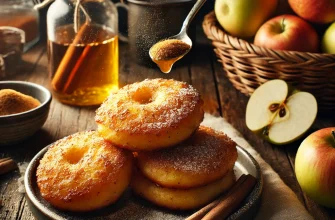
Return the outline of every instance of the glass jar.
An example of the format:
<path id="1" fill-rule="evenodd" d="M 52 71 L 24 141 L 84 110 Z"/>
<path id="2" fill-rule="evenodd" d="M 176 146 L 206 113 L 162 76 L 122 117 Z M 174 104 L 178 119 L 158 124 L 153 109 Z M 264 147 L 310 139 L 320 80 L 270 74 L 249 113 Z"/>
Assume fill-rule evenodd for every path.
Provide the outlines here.
<path id="1" fill-rule="evenodd" d="M 33 8 L 33 4 L 32 0 L 0 0 L 0 26 L 8 26 L 15 27 L 21 29 L 25 32 L 25 38 L 24 51 L 26 51 L 38 42 L 40 36 L 39 29 L 39 16 L 38 11 Z"/>
<path id="2" fill-rule="evenodd" d="M 118 89 L 119 60 L 118 41 L 118 15 L 116 7 L 113 3 L 108 0 L 82 0 L 78 2 L 73 0 L 56 0 L 49 8 L 47 14 L 48 54 L 49 64 L 49 70 L 51 77 L 51 86 L 55 97 L 61 102 L 72 105 L 83 106 L 97 105 L 102 103 L 110 93 Z"/>

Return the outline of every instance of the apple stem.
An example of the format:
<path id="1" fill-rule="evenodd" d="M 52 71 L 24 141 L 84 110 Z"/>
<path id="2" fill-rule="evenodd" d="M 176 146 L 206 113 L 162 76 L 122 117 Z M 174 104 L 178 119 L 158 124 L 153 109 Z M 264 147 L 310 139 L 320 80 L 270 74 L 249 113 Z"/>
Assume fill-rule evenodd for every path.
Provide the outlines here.
<path id="1" fill-rule="evenodd" d="M 335 142 L 335 131 L 333 129 L 332 131 L 332 135 L 334 139 Z"/>
<path id="2" fill-rule="evenodd" d="M 285 30 L 285 26 L 284 21 L 285 23 L 285 16 L 282 20 L 281 27 L 283 33 Z"/>

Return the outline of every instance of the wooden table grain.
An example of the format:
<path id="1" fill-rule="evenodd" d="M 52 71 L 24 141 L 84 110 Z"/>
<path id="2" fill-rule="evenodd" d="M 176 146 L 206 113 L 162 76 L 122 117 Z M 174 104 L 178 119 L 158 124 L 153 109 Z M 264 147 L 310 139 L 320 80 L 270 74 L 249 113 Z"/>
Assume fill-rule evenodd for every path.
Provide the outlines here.
<path id="1" fill-rule="evenodd" d="M 277 147 L 264 141 L 248 130 L 245 124 L 245 111 L 248 98 L 236 90 L 224 75 L 224 71 L 215 56 L 209 42 L 199 43 L 192 50 L 193 55 L 191 61 L 187 64 L 175 66 L 170 74 L 163 74 L 156 68 L 150 68 L 138 65 L 130 60 L 128 47 L 125 43 L 120 45 L 120 86 L 150 78 L 172 78 L 190 83 L 201 93 L 205 104 L 205 111 L 215 115 L 225 117 L 235 128 L 241 132 L 250 143 L 272 167 L 280 176 L 287 185 L 291 188 L 313 217 L 318 220 L 335 219 L 335 210 L 325 208 L 316 204 L 302 192 L 297 182 L 294 172 L 294 160 L 296 152 L 301 140 L 286 146 Z M 82 108 L 65 105 L 53 98 L 48 119 L 42 129 L 29 139 L 17 145 L 5 147 L 0 147 L 0 157 L 12 157 L 21 165 L 29 162 L 36 153 L 44 147 L 56 140 L 79 131 L 96 128 L 94 117 L 96 107 L 86 107 Z M 18 191 L 18 179 L 21 173 L 17 171 L 0 176 L 0 195 L 3 205 L 0 209 L 0 219 L 34 219 L 23 194 Z M 17 74 L 6 78 L 6 80 L 20 80 L 38 83 L 49 88 L 49 79 L 47 65 L 47 53 L 44 41 L 42 42 L 23 55 L 23 62 Z M 310 132 L 324 127 L 335 126 L 335 120 L 324 115 L 319 115 Z M 277 202 L 274 197 L 270 202 Z"/>

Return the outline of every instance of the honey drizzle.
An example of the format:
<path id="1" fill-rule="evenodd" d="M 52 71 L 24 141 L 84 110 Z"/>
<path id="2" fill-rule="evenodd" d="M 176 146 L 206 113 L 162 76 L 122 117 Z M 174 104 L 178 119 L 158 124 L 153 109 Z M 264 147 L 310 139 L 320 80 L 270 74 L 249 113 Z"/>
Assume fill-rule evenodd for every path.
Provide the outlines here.
<path id="1" fill-rule="evenodd" d="M 191 47 L 190 45 L 180 40 L 174 39 L 168 39 L 159 42 L 152 46 L 149 52 L 151 58 L 153 62 L 155 62 L 163 73 L 169 73 L 174 63 L 180 59 L 188 53 Z"/>

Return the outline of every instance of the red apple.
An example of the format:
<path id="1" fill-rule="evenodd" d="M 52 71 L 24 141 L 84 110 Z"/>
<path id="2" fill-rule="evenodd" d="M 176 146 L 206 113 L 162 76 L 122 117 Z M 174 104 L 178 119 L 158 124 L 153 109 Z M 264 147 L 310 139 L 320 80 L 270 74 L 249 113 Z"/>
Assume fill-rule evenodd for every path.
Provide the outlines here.
<path id="1" fill-rule="evenodd" d="M 335 208 L 335 126 L 330 128 L 325 128 L 317 131 L 308 136 L 301 144 L 296 155 L 295 164 L 295 171 L 297 179 L 303 191 L 311 198 L 321 205 L 331 208 Z"/>
<path id="2" fill-rule="evenodd" d="M 274 49 L 279 50 L 285 50 L 307 52 L 317 52 L 319 48 L 319 39 L 317 34 L 310 24 L 298 17 L 293 15 L 281 15 L 271 19 L 262 25 L 257 32 L 255 37 L 254 44 L 262 47 Z"/>
<path id="3" fill-rule="evenodd" d="M 335 1 L 333 0 L 288 0 L 289 3 L 294 12 L 301 17 L 309 21 L 317 23 L 329 23 L 333 21 L 335 21 Z"/>

